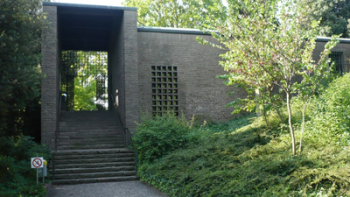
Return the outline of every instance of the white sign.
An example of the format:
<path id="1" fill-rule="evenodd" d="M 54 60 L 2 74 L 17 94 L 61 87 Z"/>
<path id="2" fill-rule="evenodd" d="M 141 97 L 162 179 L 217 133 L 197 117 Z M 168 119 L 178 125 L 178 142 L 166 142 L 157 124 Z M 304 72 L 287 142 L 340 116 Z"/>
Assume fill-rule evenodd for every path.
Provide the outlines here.
<path id="1" fill-rule="evenodd" d="M 34 157 L 32 158 L 31 159 L 31 168 L 42 168 L 44 166 L 44 162 L 42 161 L 44 161 L 43 157 Z"/>

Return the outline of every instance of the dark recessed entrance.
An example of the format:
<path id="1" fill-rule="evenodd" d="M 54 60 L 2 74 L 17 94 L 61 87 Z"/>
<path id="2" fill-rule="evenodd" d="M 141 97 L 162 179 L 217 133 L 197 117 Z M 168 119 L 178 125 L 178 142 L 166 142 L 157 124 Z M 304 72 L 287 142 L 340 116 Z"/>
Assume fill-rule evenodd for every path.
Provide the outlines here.
<path id="1" fill-rule="evenodd" d="M 61 81 L 60 85 L 61 95 L 61 110 L 68 111 L 83 111 L 106 110 L 110 109 L 115 104 L 113 100 L 115 95 L 108 95 L 115 91 L 117 85 L 112 83 L 112 75 L 114 71 L 111 65 L 121 60 L 117 57 L 112 58 L 107 56 L 114 53 L 116 44 L 121 44 L 115 40 L 121 32 L 121 25 L 123 14 L 123 10 L 105 10 L 90 8 L 68 7 L 58 7 L 58 35 L 60 54 L 60 75 Z"/>

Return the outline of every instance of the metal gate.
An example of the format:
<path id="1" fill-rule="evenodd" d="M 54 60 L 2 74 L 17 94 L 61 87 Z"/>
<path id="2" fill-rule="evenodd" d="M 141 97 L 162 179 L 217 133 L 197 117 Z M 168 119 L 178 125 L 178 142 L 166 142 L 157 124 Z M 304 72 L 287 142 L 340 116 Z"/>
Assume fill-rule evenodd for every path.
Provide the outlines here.
<path id="1" fill-rule="evenodd" d="M 340 73 L 342 75 L 344 71 L 343 66 L 343 52 L 332 52 L 329 56 L 330 60 L 335 63 L 335 71 Z"/>
<path id="2" fill-rule="evenodd" d="M 89 111 L 94 110 L 106 110 L 108 107 L 108 61 L 108 56 L 107 52 L 89 51 L 90 52 L 80 51 L 70 51 L 62 51 L 61 72 L 62 110 L 72 111 L 87 110 Z"/>

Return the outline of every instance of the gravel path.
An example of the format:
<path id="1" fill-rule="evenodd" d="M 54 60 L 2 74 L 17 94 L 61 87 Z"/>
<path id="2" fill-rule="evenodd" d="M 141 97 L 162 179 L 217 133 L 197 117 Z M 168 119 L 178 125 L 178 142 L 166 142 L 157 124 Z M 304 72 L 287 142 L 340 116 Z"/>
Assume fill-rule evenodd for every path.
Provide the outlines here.
<path id="1" fill-rule="evenodd" d="M 159 191 L 139 181 L 127 181 L 125 182 L 118 182 L 96 183 L 87 184 L 69 185 L 52 185 L 50 190 L 47 196 L 50 197 L 164 197 L 165 195 Z"/>

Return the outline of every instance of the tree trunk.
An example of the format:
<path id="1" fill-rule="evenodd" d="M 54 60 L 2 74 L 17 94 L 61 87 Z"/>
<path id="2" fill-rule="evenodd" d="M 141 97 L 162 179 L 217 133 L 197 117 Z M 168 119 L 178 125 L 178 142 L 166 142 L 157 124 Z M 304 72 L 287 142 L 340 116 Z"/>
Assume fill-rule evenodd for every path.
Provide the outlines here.
<path id="1" fill-rule="evenodd" d="M 284 123 L 284 121 L 283 117 L 280 112 L 278 108 L 272 98 L 272 95 L 271 94 L 272 90 L 267 91 L 269 92 L 269 94 L 270 102 L 271 102 L 273 106 L 281 121 L 281 123 Z"/>
<path id="2" fill-rule="evenodd" d="M 273 105 L 274 107 L 276 112 L 277 112 L 278 115 L 281 121 L 281 123 L 285 124 L 284 123 L 284 120 L 278 108 L 274 103 Z"/>
<path id="3" fill-rule="evenodd" d="M 267 128 L 269 128 L 269 126 L 266 114 L 265 104 L 263 102 L 263 113 L 264 119 L 266 123 Z"/>
<path id="4" fill-rule="evenodd" d="M 267 128 L 269 128 L 269 126 L 266 115 L 265 102 L 265 101 L 264 97 L 263 92 L 262 93 L 259 89 L 255 89 L 255 94 L 257 98 L 256 104 L 257 106 L 258 112 L 257 110 L 257 115 L 259 116 L 261 115 L 260 104 L 259 102 L 261 99 L 262 103 L 262 114 L 264 118 L 264 120 L 266 124 Z"/>
<path id="5" fill-rule="evenodd" d="M 290 90 L 286 91 L 287 102 L 288 116 L 288 122 L 290 130 L 290 132 L 292 140 L 292 151 L 294 157 L 296 154 L 295 142 L 295 138 L 292 122 L 292 113 L 290 99 L 290 91 L 288 91 Z"/>
<path id="6" fill-rule="evenodd" d="M 302 140 L 304 130 L 305 120 L 305 111 L 307 107 L 308 103 L 308 101 L 307 101 L 304 106 L 303 110 L 302 111 L 302 124 L 301 135 L 300 140 L 299 151 L 301 154 Z"/>

